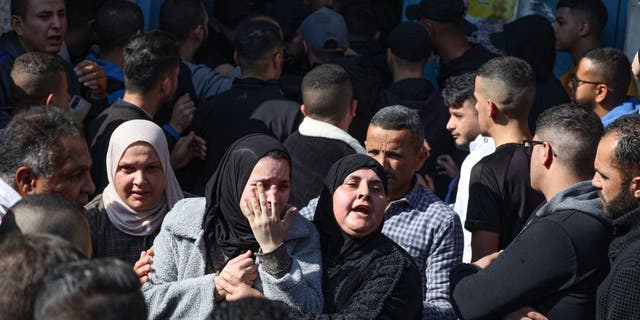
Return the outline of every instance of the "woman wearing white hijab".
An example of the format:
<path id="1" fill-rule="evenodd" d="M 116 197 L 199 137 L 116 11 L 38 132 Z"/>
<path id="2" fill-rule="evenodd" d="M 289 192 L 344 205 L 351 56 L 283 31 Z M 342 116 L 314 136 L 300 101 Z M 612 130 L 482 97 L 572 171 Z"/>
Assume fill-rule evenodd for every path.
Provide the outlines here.
<path id="1" fill-rule="evenodd" d="M 183 196 L 182 192 L 170 164 L 170 156 L 166 140 L 161 128 L 151 121 L 143 120 L 133 120 L 122 123 L 112 134 L 108 148 L 106 163 L 109 184 L 105 188 L 101 195 L 96 196 L 86 207 L 91 228 L 94 257 L 116 257 L 133 265 L 143 251 L 152 246 L 154 238 L 158 233 L 165 215 Z"/>

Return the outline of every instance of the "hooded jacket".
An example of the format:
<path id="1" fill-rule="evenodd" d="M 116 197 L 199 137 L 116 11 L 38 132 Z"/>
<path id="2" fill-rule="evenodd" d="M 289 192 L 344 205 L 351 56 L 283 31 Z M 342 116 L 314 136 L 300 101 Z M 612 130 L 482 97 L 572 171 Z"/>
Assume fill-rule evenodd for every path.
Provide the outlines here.
<path id="1" fill-rule="evenodd" d="M 551 319 L 595 319 L 595 298 L 597 287 L 607 274 L 609 269 L 607 253 L 612 237 L 612 229 L 609 219 L 603 214 L 601 201 L 588 180 L 568 188 L 555 195 L 549 202 L 540 206 L 524 229 L 502 253 L 486 268 L 482 270 L 471 264 L 462 264 L 455 268 L 451 275 L 451 300 L 457 313 L 461 319 L 488 319 L 499 318 L 523 306 L 530 306 Z"/>

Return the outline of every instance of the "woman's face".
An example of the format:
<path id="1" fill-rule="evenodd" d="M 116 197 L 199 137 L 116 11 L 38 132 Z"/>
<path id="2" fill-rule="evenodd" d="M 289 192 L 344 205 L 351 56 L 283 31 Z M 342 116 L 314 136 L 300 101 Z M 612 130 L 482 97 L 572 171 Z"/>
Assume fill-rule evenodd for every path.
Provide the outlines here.
<path id="1" fill-rule="evenodd" d="M 266 193 L 266 199 L 268 203 L 275 201 L 283 208 L 288 201 L 289 196 L 290 176 L 290 168 L 289 164 L 286 160 L 273 158 L 267 156 L 259 160 L 254 167 L 243 191 L 240 201 L 240 207 L 247 200 L 249 200 L 258 183 L 261 183 Z"/>
<path id="2" fill-rule="evenodd" d="M 338 224 L 343 231 L 349 235 L 355 237 L 364 237 L 377 230 L 382 222 L 387 203 L 382 181 L 372 169 L 358 169 L 347 176 L 342 183 L 335 191 L 333 197 L 333 206 L 335 218 Z"/>
<path id="3" fill-rule="evenodd" d="M 164 197 L 165 189 L 165 178 L 161 162 L 154 148 L 149 144 L 145 142 L 137 142 L 132 144 L 126 149 L 117 165 L 114 182 L 116 191 L 122 200 L 132 209 L 136 211 L 144 211 L 152 208 Z"/>

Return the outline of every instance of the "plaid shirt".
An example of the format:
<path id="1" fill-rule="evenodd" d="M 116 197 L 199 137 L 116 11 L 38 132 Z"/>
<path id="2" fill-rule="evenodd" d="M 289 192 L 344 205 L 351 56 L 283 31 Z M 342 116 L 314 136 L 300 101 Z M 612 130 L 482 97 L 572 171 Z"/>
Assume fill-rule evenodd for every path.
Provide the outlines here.
<path id="1" fill-rule="evenodd" d="M 453 267 L 461 262 L 463 247 L 462 227 L 459 218 L 456 213 L 420 184 L 415 183 L 413 189 L 401 199 L 391 201 L 387 208 L 382 232 L 388 237 L 405 249 L 414 259 L 420 271 L 423 288 L 424 319 L 457 319 L 449 300 L 449 274 Z M 309 202 L 308 206 L 300 210 L 300 214 L 312 221 L 318 199 L 318 197 Z"/>

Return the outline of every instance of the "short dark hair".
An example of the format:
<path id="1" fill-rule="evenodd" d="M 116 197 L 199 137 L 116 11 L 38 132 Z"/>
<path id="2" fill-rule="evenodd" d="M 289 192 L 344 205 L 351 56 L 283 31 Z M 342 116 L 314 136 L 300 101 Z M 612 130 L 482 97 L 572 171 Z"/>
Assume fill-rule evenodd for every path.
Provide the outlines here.
<path id="1" fill-rule="evenodd" d="M 98 11 L 95 22 L 93 26 L 96 35 L 97 41 L 101 51 L 106 52 L 110 52 L 114 50 L 123 48 L 132 36 L 134 36 L 137 32 L 142 30 L 144 23 L 143 13 L 139 6 L 127 0 L 117 0 L 113 1 L 107 1 Z"/>
<path id="2" fill-rule="evenodd" d="M 250 320 L 257 320 L 280 319 L 284 320 L 289 319 L 295 319 L 297 314 L 291 307 L 282 302 L 268 299 L 250 297 L 236 301 L 224 303 L 217 305 L 213 313 L 212 320 L 233 320 L 237 319 Z"/>
<path id="3" fill-rule="evenodd" d="M 88 255 L 91 255 L 91 231 L 87 220 L 81 207 L 58 194 L 50 193 L 31 195 L 23 198 L 11 207 L 3 219 L 0 229 L 4 229 L 6 224 L 7 228 L 13 227 L 16 230 L 8 230 L 2 233 L 17 231 L 23 233 L 43 233 L 58 236 L 74 244 L 79 250 Z M 89 252 L 85 252 L 88 248 Z"/>
<path id="4" fill-rule="evenodd" d="M 442 94 L 444 102 L 449 108 L 459 109 L 465 101 L 471 101 L 475 103 L 476 101 L 474 94 L 474 87 L 476 74 L 471 72 L 460 75 L 451 77 L 447 79 L 445 88 L 443 89 Z"/>
<path id="5" fill-rule="evenodd" d="M 500 111 L 507 115 L 519 118 L 527 118 L 533 102 L 536 87 L 535 74 L 531 66 L 525 61 L 519 58 L 513 57 L 498 57 L 490 60 L 481 66 L 477 72 L 477 77 L 492 81 L 492 85 L 491 90 L 484 90 L 486 95 L 496 101 L 500 106 Z"/>
<path id="6" fill-rule="evenodd" d="M 0 293 L 0 319 L 32 319 L 34 302 L 36 297 L 42 286 L 42 282 L 49 270 L 61 263 L 83 259 L 81 254 L 69 242 L 58 237 L 50 235 L 38 234 L 23 235 L 19 234 L 12 234 L 0 243 Z"/>
<path id="7" fill-rule="evenodd" d="M 544 111 L 537 120 L 537 129 L 536 133 L 541 139 L 549 141 L 560 162 L 564 164 L 565 168 L 584 180 L 588 179 L 593 176 L 594 172 L 593 166 L 599 141 L 604 131 L 602 123 L 599 117 L 586 106 L 582 106 L 573 104 L 564 104 L 552 107 Z"/>
<path id="8" fill-rule="evenodd" d="M 607 128 L 605 135 L 613 134 L 619 139 L 612 158 L 613 165 L 617 167 L 629 177 L 632 177 L 640 174 L 640 114 L 633 114 L 620 117 L 610 124 Z"/>
<path id="9" fill-rule="evenodd" d="M 42 289 L 35 300 L 34 313 L 34 319 L 51 320 L 74 319 L 146 319 L 148 314 L 143 294 L 140 289 L 139 279 L 129 264 L 112 258 L 104 258 L 103 259 L 75 261 L 58 265 L 44 279 Z"/>
<path id="10" fill-rule="evenodd" d="M 568 8 L 572 11 L 578 11 L 583 14 L 587 16 L 591 23 L 597 28 L 599 32 L 603 30 L 607 23 L 608 17 L 607 9 L 604 3 L 600 0 L 559 0 L 556 7 L 557 9 L 564 8 Z"/>
<path id="11" fill-rule="evenodd" d="M 205 20 L 206 11 L 201 1 L 202 0 L 165 0 L 161 6 L 159 20 L 159 25 L 160 29 L 171 34 L 173 36 L 181 43 L 187 39 L 191 31 L 192 31 L 199 25 L 203 25 L 206 29 Z"/>
<path id="12" fill-rule="evenodd" d="M 51 92 L 55 92 L 61 89 L 61 85 L 60 78 L 61 74 L 66 76 L 66 72 L 61 58 L 56 55 L 39 52 L 30 52 L 20 55 L 14 62 L 11 73 L 12 82 L 11 91 L 11 101 L 10 105 L 14 108 L 14 114 L 27 109 L 32 106 L 43 105 L 46 98 Z"/>
<path id="13" fill-rule="evenodd" d="M 262 70 L 265 64 L 271 57 L 275 50 L 279 50 L 284 46 L 281 29 L 278 25 L 273 22 L 263 18 L 261 19 L 249 19 L 240 23 L 237 31 L 236 48 L 239 64 L 244 71 L 258 71 Z"/>
<path id="14" fill-rule="evenodd" d="M 171 74 L 175 69 L 179 67 L 179 48 L 174 38 L 165 32 L 157 30 L 135 36 L 128 42 L 124 49 L 124 61 L 125 89 L 144 94 L 149 92 L 161 82 L 163 78 Z"/>
<path id="15" fill-rule="evenodd" d="M 11 8 L 10 9 L 11 15 L 15 15 L 19 16 L 23 18 L 25 17 L 28 4 L 30 0 L 11 0 L 10 6 Z"/>
<path id="16" fill-rule="evenodd" d="M 424 124 L 417 110 L 399 105 L 395 105 L 382 108 L 373 116 L 369 124 L 386 130 L 408 130 L 414 139 L 414 145 L 417 151 L 421 150 L 423 146 L 424 136 Z"/>
<path id="17" fill-rule="evenodd" d="M 368 41 L 372 40 L 376 32 L 379 31 L 378 22 L 378 17 L 372 5 L 368 3 L 356 3 L 354 4 L 348 5 L 344 11 L 344 16 L 347 26 L 348 33 L 350 41 Z"/>
<path id="18" fill-rule="evenodd" d="M 324 64 L 314 68 L 303 77 L 302 84 L 302 95 L 305 108 L 309 116 L 318 120 L 324 120 L 334 124 L 339 122 L 343 119 L 351 104 L 353 97 L 353 89 L 349 75 L 341 66 L 330 64 Z"/>
<path id="19" fill-rule="evenodd" d="M 23 166 L 30 168 L 34 173 L 42 177 L 51 177 L 58 164 L 57 157 L 61 149 L 60 141 L 63 137 L 70 136 L 81 137 L 79 130 L 74 126 L 71 119 L 62 111 L 57 108 L 51 108 L 35 107 L 14 117 L 4 130 L 0 130 L 0 178 L 12 186 L 17 169 Z"/>
<path id="20" fill-rule="evenodd" d="M 597 48 L 587 52 L 583 58 L 589 59 L 594 65 L 596 72 L 603 78 L 597 80 L 604 81 L 611 89 L 615 96 L 625 96 L 631 79 L 631 65 L 625 54 L 620 50 L 613 48 Z"/>

